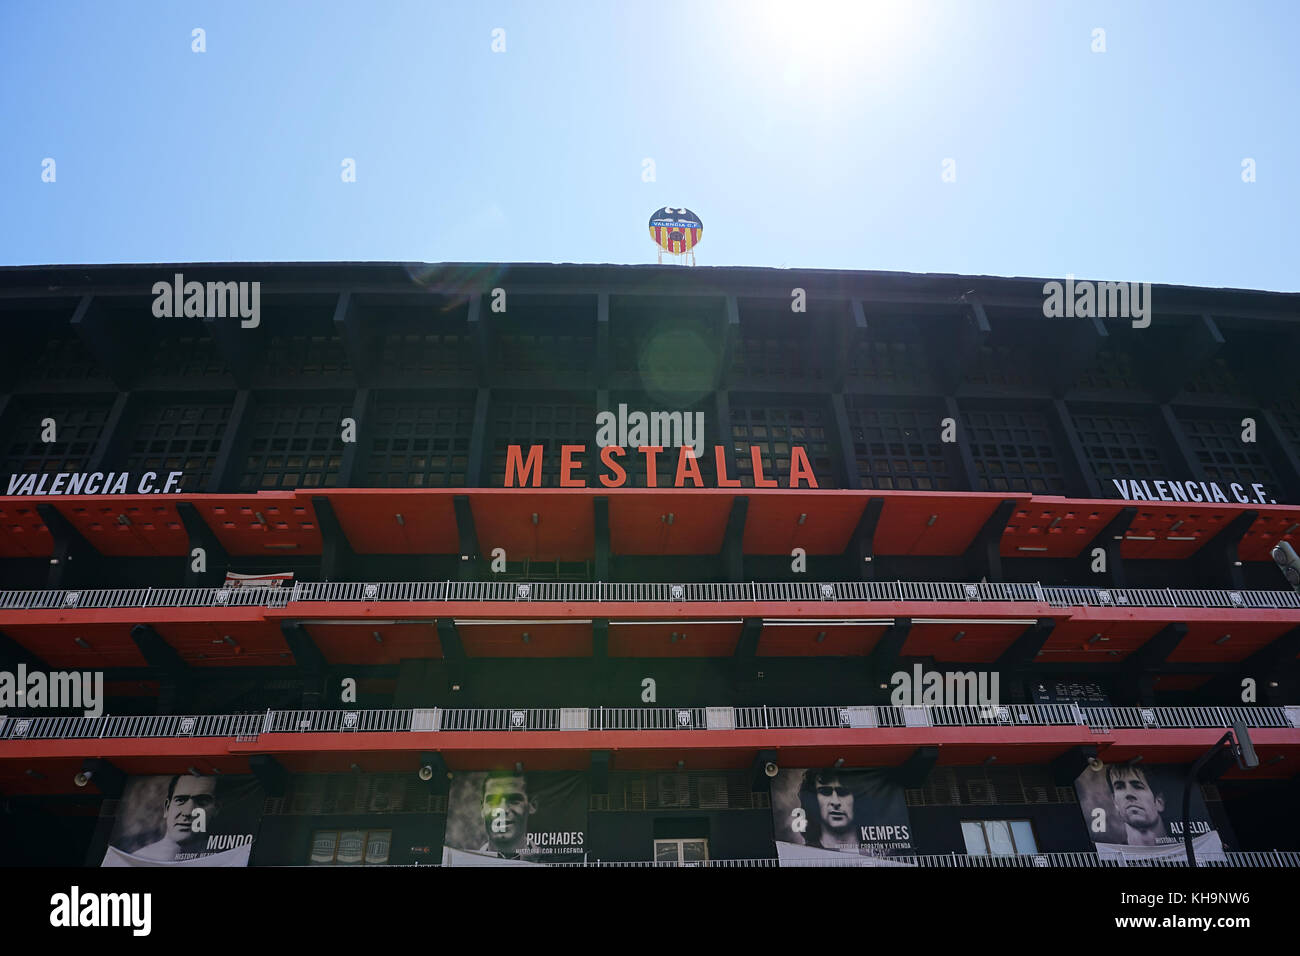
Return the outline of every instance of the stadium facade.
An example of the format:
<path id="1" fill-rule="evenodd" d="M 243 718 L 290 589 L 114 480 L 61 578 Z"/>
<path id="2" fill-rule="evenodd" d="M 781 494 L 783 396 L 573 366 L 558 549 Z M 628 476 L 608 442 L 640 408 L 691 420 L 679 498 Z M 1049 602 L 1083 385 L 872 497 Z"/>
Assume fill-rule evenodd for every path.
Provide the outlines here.
<path id="1" fill-rule="evenodd" d="M 1300 795 L 1300 603 L 1269 554 L 1300 531 L 1300 391 L 1290 367 L 1300 341 L 1300 295 L 1156 286 L 1144 295 L 1147 312 L 1103 317 L 1105 297 L 1061 315 L 1040 279 L 733 268 L 464 264 L 191 264 L 0 269 L 0 589 L 0 861 L 11 865 L 648 863 L 1125 865 L 1179 859 L 1190 836 L 1201 859 L 1250 866 L 1300 863 L 1294 808 Z M 1248 734 L 1259 766 L 1243 768 L 1220 752 L 1195 773 L 1185 831 L 1183 782 L 1234 725 Z"/>

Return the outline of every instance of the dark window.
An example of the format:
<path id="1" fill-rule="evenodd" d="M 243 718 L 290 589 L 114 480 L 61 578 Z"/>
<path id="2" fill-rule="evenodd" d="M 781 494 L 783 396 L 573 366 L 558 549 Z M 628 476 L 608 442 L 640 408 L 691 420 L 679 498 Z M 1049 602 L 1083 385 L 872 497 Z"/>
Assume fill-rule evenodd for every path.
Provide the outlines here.
<path id="1" fill-rule="evenodd" d="M 920 330 L 914 323 L 881 321 L 871 323 L 865 337 L 858 340 L 853 347 L 848 374 L 849 378 L 870 384 L 875 383 L 892 385 L 901 384 L 924 386 L 931 382 L 931 367 Z"/>
<path id="2" fill-rule="evenodd" d="M 272 334 L 264 352 L 265 360 L 265 374 L 272 383 L 282 380 L 323 375 L 336 375 L 350 371 L 350 367 L 342 340 L 336 336 L 320 334 L 304 334 Z"/>
<path id="3" fill-rule="evenodd" d="M 365 483 L 372 487 L 463 487 L 467 481 L 470 445 L 474 414 L 473 402 L 450 400 L 444 403 L 417 401 L 382 400 L 377 402 L 367 429 L 374 436 L 366 464 Z"/>
<path id="4" fill-rule="evenodd" d="M 972 368 L 965 378 L 968 383 L 1005 386 L 1031 386 L 1035 381 L 1036 364 L 1031 347 L 1026 343 L 985 343 L 978 348 Z"/>
<path id="5" fill-rule="evenodd" d="M 962 821 L 963 835 L 968 855 L 986 855 L 999 856 L 1037 854 L 1037 843 L 1034 836 L 1032 824 L 1027 820 L 983 820 L 979 821 Z"/>
<path id="6" fill-rule="evenodd" d="M 586 375 L 594 363 L 595 341 L 592 335 L 564 331 L 501 331 L 493 337 L 493 363 L 507 373 L 537 373 L 555 376 L 557 385 L 562 383 L 564 374 Z"/>
<path id="7" fill-rule="evenodd" d="M 417 333 L 394 333 L 384 336 L 381 345 L 381 368 L 407 373 L 425 374 L 457 372 L 472 367 L 469 349 L 469 337 L 464 331 L 444 331 Z"/>
<path id="8" fill-rule="evenodd" d="M 203 323 L 195 319 L 164 319 L 155 324 L 155 343 L 150 353 L 149 375 L 169 378 L 190 378 L 220 376 L 228 374 L 228 368 L 218 351 L 211 336 L 202 333 Z"/>
<path id="9" fill-rule="evenodd" d="M 143 408 L 136 420 L 127 469 L 131 472 L 153 471 L 162 476 L 173 471 L 183 472 L 183 488 L 192 491 L 204 491 L 212 475 L 230 414 L 230 404 L 225 402 L 173 404 L 160 400 Z"/>
<path id="10" fill-rule="evenodd" d="M 1293 454 L 1300 455 L 1300 396 L 1293 396 L 1277 400 L 1271 407 L 1281 433 L 1286 442 L 1290 445 Z"/>
<path id="11" fill-rule="evenodd" d="M 342 419 L 350 414 L 341 402 L 303 403 L 264 401 L 258 402 L 254 411 L 250 438 L 239 485 L 241 491 L 337 486 L 343 448 L 341 439 Z"/>
<path id="12" fill-rule="evenodd" d="M 609 794 L 591 794 L 590 809 L 594 811 L 638 811 L 694 809 L 762 809 L 769 805 L 767 792 L 751 792 L 749 778 L 743 773 L 732 771 L 703 771 L 676 773 L 611 773 Z M 656 836 L 667 838 L 684 835 L 680 833 L 657 832 Z"/>
<path id="13" fill-rule="evenodd" d="M 906 790 L 907 806 L 989 806 L 1043 804 L 1077 804 L 1077 797 L 1073 785 L 1057 786 L 1047 767 L 1028 766 L 989 768 L 936 768 L 921 788 Z"/>
<path id="14" fill-rule="evenodd" d="M 1077 432 L 1087 458 L 1099 478 L 1159 478 L 1167 475 L 1167 469 L 1158 449 L 1149 424 L 1144 418 L 1120 414 L 1093 413 L 1075 413 L 1073 417 Z"/>
<path id="15" fill-rule="evenodd" d="M 1242 434 L 1241 417 L 1235 420 L 1179 417 L 1179 421 L 1188 442 L 1206 473 L 1207 479 L 1222 482 L 1261 482 L 1273 490 L 1279 487 L 1275 473 L 1260 450 L 1258 443 L 1245 443 L 1241 440 Z"/>
<path id="16" fill-rule="evenodd" d="M 660 866 L 697 866 L 708 862 L 708 840 L 704 838 L 687 838 L 683 839 L 654 839 L 654 862 Z"/>
<path id="17" fill-rule="evenodd" d="M 1195 377 L 1186 384 L 1186 391 L 1201 394 L 1228 395 L 1238 395 L 1245 391 L 1237 380 L 1228 361 L 1221 355 L 1203 364 L 1197 371 Z"/>
<path id="18" fill-rule="evenodd" d="M 5 449 L 6 469 L 12 473 L 52 473 L 86 471 L 106 424 L 112 403 L 107 399 L 87 397 L 74 403 L 59 399 L 43 398 L 26 403 L 17 416 L 12 409 L 9 417 L 17 420 Z M 46 417 L 54 420 L 56 441 L 46 443 L 42 438 L 44 429 L 41 423 Z"/>
<path id="19" fill-rule="evenodd" d="M 826 342 L 827 323 L 825 316 L 811 324 L 806 321 L 807 315 L 788 312 L 772 314 L 754 309 L 748 311 L 742 302 L 739 338 L 732 351 L 732 372 L 736 378 L 754 377 L 782 381 L 819 382 L 826 380 L 830 355 Z"/>
<path id="20" fill-rule="evenodd" d="M 573 455 L 573 459 L 579 466 L 574 472 L 574 478 L 585 478 L 589 485 L 596 481 L 594 467 L 598 460 L 595 444 L 595 407 L 589 402 L 567 402 L 515 401 L 507 399 L 495 403 L 491 415 L 493 443 L 492 475 L 495 486 L 504 485 L 508 446 L 520 445 L 521 461 L 527 461 L 530 445 L 542 445 L 542 487 L 559 487 L 561 445 L 581 445 L 586 447 L 585 453 Z M 620 462 L 633 471 L 639 465 L 628 456 Z"/>
<path id="21" fill-rule="evenodd" d="M 1064 495 L 1066 487 L 1052 435 L 1045 416 L 1033 411 L 964 411 L 963 417 L 969 438 L 980 490 L 989 491 L 1023 491 Z"/>
<path id="22" fill-rule="evenodd" d="M 838 487 L 837 472 L 832 459 L 826 415 L 818 406 L 772 406 L 749 403 L 733 398 L 731 404 L 731 432 L 737 476 L 744 487 L 754 487 L 752 447 L 758 446 L 764 479 L 777 479 L 782 487 L 786 487 L 790 478 L 792 447 L 803 447 L 820 488 Z"/>
<path id="23" fill-rule="evenodd" d="M 103 379 L 107 376 L 76 333 L 70 328 L 50 336 L 41 343 L 39 352 L 29 361 L 22 362 L 20 376 L 26 382 L 57 381 L 71 381 Z"/>
<path id="24" fill-rule="evenodd" d="M 1078 378 L 1074 384 L 1081 389 L 1110 390 L 1114 389 L 1137 390 L 1141 389 L 1140 378 L 1136 373 L 1133 353 L 1126 349 L 1112 348 L 1097 350 L 1096 359 Z"/>
<path id="25" fill-rule="evenodd" d="M 850 398 L 847 409 L 858 472 L 864 487 L 900 490 L 950 490 L 953 486 L 940 432 L 941 415 L 936 411 L 886 407 L 872 407 L 867 399 Z"/>

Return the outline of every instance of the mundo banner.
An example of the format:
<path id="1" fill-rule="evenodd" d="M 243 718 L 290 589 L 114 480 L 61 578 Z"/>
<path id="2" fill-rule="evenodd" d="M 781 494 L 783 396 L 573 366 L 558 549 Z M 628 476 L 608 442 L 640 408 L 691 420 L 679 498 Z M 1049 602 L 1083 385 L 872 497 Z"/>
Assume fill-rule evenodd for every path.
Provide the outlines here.
<path id="1" fill-rule="evenodd" d="M 185 775 L 133 777 L 127 780 L 102 867 L 188 866 L 211 867 L 246 867 L 262 814 L 265 796 L 256 779 L 250 776 L 219 777 Z"/>

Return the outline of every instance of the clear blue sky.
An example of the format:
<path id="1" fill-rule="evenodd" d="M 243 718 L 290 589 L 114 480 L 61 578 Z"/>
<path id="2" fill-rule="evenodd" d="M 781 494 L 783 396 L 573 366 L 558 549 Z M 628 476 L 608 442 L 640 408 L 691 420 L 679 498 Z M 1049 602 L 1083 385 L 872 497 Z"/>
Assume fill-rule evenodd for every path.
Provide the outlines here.
<path id="1" fill-rule="evenodd" d="M 704 220 L 698 263 L 1101 278 L 1299 291 L 1300 272 L 1300 2 L 918 2 L 546 2 L 84 2 L 0 1 L 0 264 L 257 260 L 349 260 L 654 262 L 645 222 L 660 205 L 689 206 Z M 356 159 L 357 182 L 341 182 L 342 159 Z M 206 30 L 206 53 L 191 52 L 194 27 Z M 1257 182 L 1242 183 L 1241 162 L 1255 159 Z M 56 160 L 56 182 L 40 180 L 46 157 Z M 505 30 L 505 53 L 491 51 L 493 29 Z M 941 163 L 955 159 L 956 182 L 943 183 Z M 1091 52 L 1097 27 L 1105 30 L 1106 53 Z M 643 182 L 644 158 L 655 160 L 655 182 Z"/>

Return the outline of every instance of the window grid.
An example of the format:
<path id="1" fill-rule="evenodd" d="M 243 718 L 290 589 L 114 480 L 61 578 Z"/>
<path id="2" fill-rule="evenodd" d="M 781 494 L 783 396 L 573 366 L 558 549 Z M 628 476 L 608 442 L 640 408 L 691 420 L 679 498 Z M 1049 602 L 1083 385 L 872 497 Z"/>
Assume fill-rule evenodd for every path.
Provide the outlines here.
<path id="1" fill-rule="evenodd" d="M 828 434 L 823 412 L 815 406 L 794 407 L 768 406 L 738 402 L 733 399 L 731 406 L 731 431 L 737 475 L 743 487 L 754 487 L 754 472 L 751 446 L 757 446 L 765 480 L 776 479 L 782 487 L 787 486 L 790 476 L 792 447 L 803 446 L 820 488 L 838 487 Z"/>
<path id="2" fill-rule="evenodd" d="M 494 356 L 503 371 L 510 373 L 532 373 L 585 375 L 595 362 L 595 344 L 593 336 L 568 333 L 532 332 L 502 332 L 494 337 Z"/>
<path id="3" fill-rule="evenodd" d="M 639 370 L 643 346 L 643 342 L 631 335 L 611 335 L 611 356 L 614 371 L 621 373 L 631 373 Z"/>
<path id="4" fill-rule="evenodd" d="M 702 837 L 693 838 L 655 839 L 653 844 L 654 860 L 658 865 L 697 865 L 708 861 L 708 840 Z"/>
<path id="5" fill-rule="evenodd" d="M 463 332 L 449 332 L 393 334 L 384 337 L 381 344 L 381 367 L 394 369 L 403 373 L 451 373 L 463 371 L 471 366 L 468 335 Z"/>
<path id="6" fill-rule="evenodd" d="M 1038 852 L 1031 821 L 1023 819 L 1019 820 L 986 820 L 962 821 L 962 829 L 968 855 L 985 856 L 1001 856 L 1033 854 Z"/>
<path id="7" fill-rule="evenodd" d="M 1133 354 L 1128 349 L 1098 349 L 1095 363 L 1081 374 L 1074 384 L 1076 388 L 1104 390 L 1115 389 L 1140 390 L 1140 377 L 1136 374 Z"/>
<path id="8" fill-rule="evenodd" d="M 1197 370 L 1196 377 L 1185 384 L 1185 390 L 1191 393 L 1221 395 L 1238 395 L 1248 390 L 1242 388 L 1229 363 L 1223 356 L 1217 356 Z"/>
<path id="9" fill-rule="evenodd" d="M 1208 480 L 1223 482 L 1260 482 L 1271 488 L 1278 487 L 1276 475 L 1258 446 L 1241 442 L 1241 425 L 1228 420 L 1184 418 L 1180 416 L 1179 421 L 1185 436 L 1205 471 Z"/>
<path id="10" fill-rule="evenodd" d="M 103 379 L 107 376 L 94 357 L 75 333 L 70 330 L 64 333 L 53 335 L 42 343 L 40 352 L 29 362 L 22 363 L 25 372 L 24 381 L 63 381 Z"/>
<path id="11" fill-rule="evenodd" d="M 369 487 L 463 487 L 468 482 L 469 454 L 474 416 L 474 406 L 462 403 L 440 403 L 392 400 L 376 402 L 369 429 L 374 435 L 366 465 L 365 480 Z"/>
<path id="12" fill-rule="evenodd" d="M 1045 416 L 1035 412 L 965 411 L 963 417 L 970 443 L 980 491 L 1023 491 L 1064 495 L 1066 487 L 1054 441 Z"/>
<path id="13" fill-rule="evenodd" d="M 931 370 L 924 344 L 916 330 L 899 331 L 886 338 L 869 337 L 858 341 L 854 347 L 848 373 L 849 379 L 885 384 L 925 385 L 931 380 Z"/>
<path id="14" fill-rule="evenodd" d="M 971 370 L 965 377 L 966 383 L 1015 387 L 1027 387 L 1034 384 L 1036 363 L 1031 348 L 1026 344 L 984 344 L 979 347 Z"/>
<path id="15" fill-rule="evenodd" d="M 827 379 L 826 350 L 812 348 L 812 341 L 805 331 L 796 326 L 779 327 L 775 322 L 757 322 L 750 320 L 748 324 L 741 322 L 741 336 L 732 353 L 732 371 L 738 377 L 759 377 L 785 381 L 822 382 Z"/>
<path id="16" fill-rule="evenodd" d="M 574 477 L 585 478 L 589 486 L 597 480 L 593 469 L 599 462 L 595 444 L 595 407 L 590 403 L 574 402 L 553 404 L 528 401 L 503 401 L 496 404 L 492 412 L 493 455 L 492 463 L 493 485 L 504 486 L 508 446 L 520 445 L 521 460 L 526 462 L 530 445 L 542 445 L 541 487 L 559 487 L 562 445 L 583 445 L 586 451 L 571 458 L 577 465 Z M 629 468 L 630 455 L 619 462 Z M 629 469 L 634 469 L 636 464 L 633 460 Z"/>
<path id="17" fill-rule="evenodd" d="M 330 335 L 280 335 L 272 334 L 265 350 L 265 373 L 273 381 L 284 378 L 292 379 L 322 375 L 335 375 L 349 372 L 350 368 L 344 344 L 340 338 Z"/>
<path id="18" fill-rule="evenodd" d="M 1300 396 L 1278 399 L 1272 404 L 1270 409 L 1274 414 L 1284 441 L 1288 442 L 1294 454 L 1300 455 Z"/>
<path id="19" fill-rule="evenodd" d="M 342 457 L 341 422 L 347 413 L 341 403 L 329 402 L 306 404 L 259 402 L 254 412 L 251 435 L 240 480 L 240 489 L 245 491 L 337 486 Z"/>
<path id="20" fill-rule="evenodd" d="M 1158 478 L 1167 474 L 1168 470 L 1158 450 L 1148 422 L 1142 418 L 1120 414 L 1092 413 L 1075 413 L 1073 418 L 1077 432 L 1087 458 L 1099 478 Z"/>
<path id="21" fill-rule="evenodd" d="M 6 469 L 15 474 L 77 472 L 86 470 L 105 427 L 111 407 L 107 402 L 88 399 L 83 402 L 58 404 L 42 399 L 38 411 L 30 406 L 24 410 L 6 449 Z M 54 419 L 56 442 L 43 442 L 41 421 L 45 418 Z"/>
<path id="22" fill-rule="evenodd" d="M 927 806 L 1074 804 L 1078 799 L 1073 786 L 1057 786 L 1046 767 L 1025 766 L 984 769 L 964 768 L 937 768 L 927 779 L 923 787 L 906 791 L 906 803 L 910 807 Z"/>
<path id="23" fill-rule="evenodd" d="M 644 811 L 668 809 L 763 809 L 769 805 L 768 793 L 750 791 L 750 780 L 744 774 L 730 771 L 672 773 L 614 773 L 609 776 L 609 794 L 591 794 L 589 808 L 593 811 Z"/>
<path id="24" fill-rule="evenodd" d="M 229 370 L 216 348 L 212 337 L 208 335 L 191 334 L 187 335 L 161 335 L 157 337 L 156 344 L 151 353 L 150 375 L 173 378 L 190 378 L 227 375 Z"/>
<path id="25" fill-rule="evenodd" d="M 183 483 L 187 490 L 203 491 L 211 479 L 230 415 L 229 403 L 176 405 L 163 401 L 145 407 L 137 418 L 127 467 L 130 472 L 154 471 L 161 476 L 170 471 L 183 471 Z"/>
<path id="26" fill-rule="evenodd" d="M 951 490 L 954 486 L 940 436 L 940 414 L 913 409 L 872 408 L 865 401 L 849 398 L 847 411 L 859 476 L 865 488 L 903 490 Z"/>
<path id="27" fill-rule="evenodd" d="M 264 807 L 264 816 L 376 815 L 445 813 L 447 796 L 433 793 L 412 774 L 399 773 L 357 774 L 310 774 L 293 777 L 289 782 L 285 796 L 267 798 Z"/>

